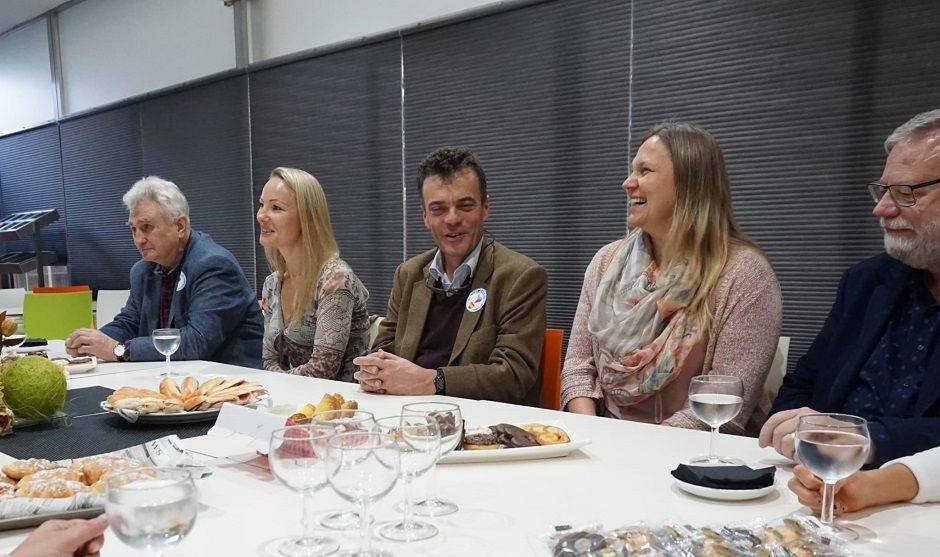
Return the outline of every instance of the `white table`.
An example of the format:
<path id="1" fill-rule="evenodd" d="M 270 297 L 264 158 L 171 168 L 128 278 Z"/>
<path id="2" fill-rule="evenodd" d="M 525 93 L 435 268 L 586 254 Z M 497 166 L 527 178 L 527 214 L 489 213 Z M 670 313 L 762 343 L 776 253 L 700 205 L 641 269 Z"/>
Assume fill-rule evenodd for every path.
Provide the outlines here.
<path id="1" fill-rule="evenodd" d="M 276 404 L 316 403 L 325 392 L 337 392 L 359 401 L 359 407 L 380 416 L 397 414 L 404 403 L 422 399 L 458 401 L 469 425 L 561 420 L 574 440 L 590 438 L 593 443 L 567 457 L 540 461 L 440 465 L 438 472 L 438 493 L 460 504 L 459 513 L 433 520 L 441 534 L 431 540 L 410 544 L 375 541 L 398 555 L 440 556 L 461 555 L 532 555 L 536 537 L 555 524 L 622 526 L 642 521 L 671 521 L 699 525 L 752 522 L 756 518 L 771 520 L 802 509 L 785 485 L 791 473 L 778 468 L 776 493 L 748 502 L 722 502 L 696 498 L 677 489 L 669 472 L 677 464 L 707 449 L 708 433 L 577 415 L 490 402 L 438 397 L 391 397 L 359 392 L 358 385 L 292 376 L 206 362 L 173 362 L 174 370 L 187 374 L 219 374 L 249 377 L 266 385 Z M 301 497 L 280 485 L 244 438 L 199 437 L 183 441 L 188 449 L 206 456 L 216 473 L 198 483 L 203 507 L 190 537 L 165 555 L 275 555 L 274 540 L 300 534 Z M 872 530 L 879 538 L 865 545 L 872 553 L 905 556 L 929 554 L 940 541 L 940 505 L 902 505 L 849 515 L 849 519 Z M 69 378 L 70 388 L 100 385 L 111 388 L 129 385 L 154 388 L 161 363 L 144 364 L 102 364 L 94 374 Z M 782 460 L 771 450 L 758 448 L 755 439 L 721 435 L 718 451 L 741 458 L 751 465 L 781 464 Z M 400 486 L 373 507 L 378 522 L 400 518 L 391 506 L 402 498 Z M 327 488 L 315 495 L 323 511 L 350 506 Z M 138 555 L 109 532 L 104 553 L 109 556 Z M 0 551 L 10 550 L 28 531 L 0 532 Z M 358 532 L 331 533 L 346 549 L 358 546 Z M 418 492 L 423 491 L 423 481 L 417 481 Z"/>

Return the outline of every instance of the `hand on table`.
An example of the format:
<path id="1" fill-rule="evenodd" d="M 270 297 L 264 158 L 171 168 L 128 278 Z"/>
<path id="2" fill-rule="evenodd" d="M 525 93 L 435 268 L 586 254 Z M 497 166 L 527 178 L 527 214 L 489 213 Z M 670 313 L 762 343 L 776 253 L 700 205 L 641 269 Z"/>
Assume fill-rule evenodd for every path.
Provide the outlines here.
<path id="1" fill-rule="evenodd" d="M 95 356 L 102 361 L 112 362 L 117 361 L 113 351 L 118 342 L 105 334 L 95 329 L 85 328 L 76 329 L 66 340 L 65 345 L 67 353 L 71 356 Z"/>
<path id="2" fill-rule="evenodd" d="M 73 557 L 77 555 L 88 557 L 100 557 L 100 551 L 104 541 L 103 533 L 107 526 L 107 520 L 104 514 L 93 519 L 87 520 L 82 519 L 66 520 L 49 520 L 43 523 L 24 540 L 9 556 L 14 557 Z"/>
<path id="3" fill-rule="evenodd" d="M 795 459 L 795 433 L 800 416 L 818 413 L 817 411 L 807 407 L 782 411 L 770 416 L 762 428 L 759 435 L 759 447 L 771 446 L 786 458 Z"/>
<path id="4" fill-rule="evenodd" d="M 859 471 L 835 484 L 834 515 L 852 512 L 874 506 L 910 500 L 917 495 L 919 488 L 916 478 L 910 470 L 902 464 L 894 464 L 881 469 Z M 823 482 L 802 465 L 797 465 L 793 471 L 793 477 L 788 481 L 788 486 L 797 496 L 800 502 L 810 508 L 816 515 L 820 514 Z"/>
<path id="5" fill-rule="evenodd" d="M 436 374 L 436 370 L 423 368 L 405 359 L 385 351 L 380 350 L 371 354 L 354 358 L 353 363 L 360 367 L 354 375 L 364 391 L 382 394 L 407 395 L 420 395 L 435 394 L 434 381 Z"/>

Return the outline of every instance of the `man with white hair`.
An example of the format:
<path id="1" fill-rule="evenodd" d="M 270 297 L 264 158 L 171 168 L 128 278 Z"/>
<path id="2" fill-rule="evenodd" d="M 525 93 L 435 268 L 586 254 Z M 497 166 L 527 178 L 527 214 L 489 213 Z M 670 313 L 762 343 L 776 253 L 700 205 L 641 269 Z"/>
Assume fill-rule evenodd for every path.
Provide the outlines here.
<path id="1" fill-rule="evenodd" d="M 794 370 L 785 377 L 768 420 L 760 432 L 760 446 L 772 446 L 787 458 L 794 455 L 794 434 L 800 415 L 818 412 L 838 412 L 867 418 L 872 439 L 868 464 L 875 465 L 940 445 L 940 258 L 940 109 L 919 114 L 895 130 L 885 142 L 887 158 L 880 181 L 867 185 L 876 205 L 873 211 L 884 231 L 885 252 L 854 266 L 845 273 L 839 285 L 836 300 L 819 335 Z"/>
<path id="2" fill-rule="evenodd" d="M 181 345 L 172 358 L 180 360 L 207 360 L 255 368 L 260 368 L 263 320 L 254 292 L 237 261 L 231 253 L 213 241 L 210 236 L 190 228 L 188 202 L 174 183 L 152 176 L 140 179 L 124 196 L 123 201 L 129 212 L 128 225 L 142 258 L 130 271 L 130 296 L 125 306 L 112 322 L 98 330 L 82 328 L 72 333 L 66 341 L 66 348 L 71 355 L 93 355 L 105 361 L 153 361 L 165 359 L 152 344 L 151 333 L 156 328 L 178 328 L 181 332 Z"/>

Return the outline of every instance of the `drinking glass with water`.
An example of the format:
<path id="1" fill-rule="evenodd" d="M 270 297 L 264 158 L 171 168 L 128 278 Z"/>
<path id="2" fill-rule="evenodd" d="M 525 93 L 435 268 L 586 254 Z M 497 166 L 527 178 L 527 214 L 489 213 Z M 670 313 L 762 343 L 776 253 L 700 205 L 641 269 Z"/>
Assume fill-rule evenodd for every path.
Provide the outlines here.
<path id="1" fill-rule="evenodd" d="M 692 378 L 689 389 L 689 403 L 693 414 L 711 428 L 711 432 L 708 455 L 692 458 L 690 463 L 721 464 L 738 464 L 738 460 L 726 457 L 717 456 L 715 452 L 715 444 L 720 426 L 732 420 L 741 410 L 743 403 L 743 384 L 739 377 L 724 375 L 703 375 Z"/>
<path id="2" fill-rule="evenodd" d="M 180 374 L 172 373 L 170 365 L 170 358 L 179 348 L 181 341 L 181 333 L 179 329 L 175 328 L 163 328 L 152 331 L 152 341 L 156 350 L 166 356 L 166 370 L 159 375 L 162 377 L 177 376 Z"/>
<path id="3" fill-rule="evenodd" d="M 801 463 L 811 472 L 820 478 L 824 483 L 820 518 L 823 523 L 832 526 L 833 520 L 835 485 L 838 481 L 849 476 L 860 469 L 867 459 L 870 447 L 870 436 L 866 420 L 857 416 L 829 413 L 804 415 L 800 417 L 795 434 L 796 452 Z"/>
<path id="4" fill-rule="evenodd" d="M 109 478 L 105 504 L 105 510 L 111 528 L 121 540 L 132 548 L 145 550 L 150 557 L 160 557 L 164 549 L 183 540 L 193 527 L 198 512 L 198 494 L 189 470 L 177 468 L 154 468 L 129 471 Z"/>

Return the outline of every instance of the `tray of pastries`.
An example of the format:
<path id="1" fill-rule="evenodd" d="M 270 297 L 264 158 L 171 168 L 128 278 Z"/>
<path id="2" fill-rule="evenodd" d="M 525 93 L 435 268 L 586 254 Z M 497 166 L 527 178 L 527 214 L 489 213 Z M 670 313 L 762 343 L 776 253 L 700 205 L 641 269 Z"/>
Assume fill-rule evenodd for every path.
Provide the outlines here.
<path id="1" fill-rule="evenodd" d="M 461 463 L 545 459 L 565 456 L 589 444 L 591 439 L 573 439 L 560 421 L 553 422 L 513 424 L 502 423 L 484 427 L 465 427 L 460 450 L 455 450 L 441 459 L 440 463 Z"/>
<path id="2" fill-rule="evenodd" d="M 100 403 L 104 410 L 118 415 L 130 422 L 147 423 L 185 423 L 212 420 L 216 418 L 223 403 L 229 403 L 250 406 L 260 403 L 267 395 L 265 388 L 259 383 L 248 381 L 242 378 L 213 377 L 200 383 L 195 377 L 187 376 L 179 383 L 172 377 L 163 378 L 159 386 L 159 391 L 129 386 L 119 388 Z"/>

